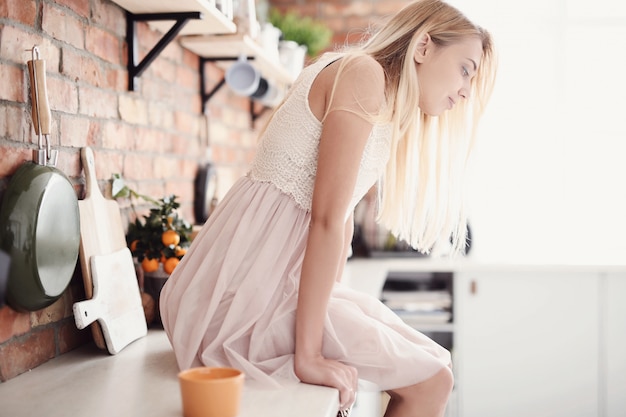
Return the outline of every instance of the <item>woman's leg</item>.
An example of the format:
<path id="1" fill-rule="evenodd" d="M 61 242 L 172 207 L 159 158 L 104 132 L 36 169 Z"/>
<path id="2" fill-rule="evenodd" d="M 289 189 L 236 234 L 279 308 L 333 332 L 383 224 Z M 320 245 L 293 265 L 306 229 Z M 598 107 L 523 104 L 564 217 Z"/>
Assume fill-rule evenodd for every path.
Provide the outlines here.
<path id="1" fill-rule="evenodd" d="M 388 391 L 390 398 L 385 417 L 441 417 L 444 415 L 447 402 L 453 387 L 454 381 L 452 371 L 446 367 L 429 379 L 420 383 L 411 386 Z"/>

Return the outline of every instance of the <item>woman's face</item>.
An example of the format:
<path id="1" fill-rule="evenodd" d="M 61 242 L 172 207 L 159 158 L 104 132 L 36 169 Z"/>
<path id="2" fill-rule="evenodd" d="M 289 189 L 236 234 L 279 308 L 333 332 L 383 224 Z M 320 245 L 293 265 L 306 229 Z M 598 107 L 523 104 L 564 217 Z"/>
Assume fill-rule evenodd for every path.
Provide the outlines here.
<path id="1" fill-rule="evenodd" d="M 422 112 L 428 115 L 437 116 L 450 109 L 461 100 L 469 98 L 471 80 L 475 75 L 483 53 L 481 40 L 476 37 L 471 37 L 457 43 L 446 46 L 436 46 L 428 35 L 416 50 L 414 56 L 420 89 L 419 106 Z"/>

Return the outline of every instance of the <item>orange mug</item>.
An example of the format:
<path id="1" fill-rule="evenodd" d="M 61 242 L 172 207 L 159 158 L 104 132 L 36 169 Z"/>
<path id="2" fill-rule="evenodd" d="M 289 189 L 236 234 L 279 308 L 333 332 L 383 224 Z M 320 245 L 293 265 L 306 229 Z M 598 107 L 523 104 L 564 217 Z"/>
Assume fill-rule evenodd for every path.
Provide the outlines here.
<path id="1" fill-rule="evenodd" d="M 243 372 L 233 368 L 211 367 L 196 367 L 178 373 L 182 399 L 184 417 L 237 417 L 239 410 L 244 379 Z"/>

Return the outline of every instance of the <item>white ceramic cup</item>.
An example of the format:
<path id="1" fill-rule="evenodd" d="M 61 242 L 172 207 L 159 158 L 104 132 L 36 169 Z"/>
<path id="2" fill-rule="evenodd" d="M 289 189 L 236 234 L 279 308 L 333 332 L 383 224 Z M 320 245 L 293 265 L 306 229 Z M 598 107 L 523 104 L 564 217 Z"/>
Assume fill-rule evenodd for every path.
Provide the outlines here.
<path id="1" fill-rule="evenodd" d="M 247 61 L 246 57 L 242 56 L 232 65 L 228 69 L 225 74 L 225 79 L 230 88 L 237 94 L 243 96 L 251 96 L 257 91 L 261 82 L 261 75 L 259 71 Z"/>

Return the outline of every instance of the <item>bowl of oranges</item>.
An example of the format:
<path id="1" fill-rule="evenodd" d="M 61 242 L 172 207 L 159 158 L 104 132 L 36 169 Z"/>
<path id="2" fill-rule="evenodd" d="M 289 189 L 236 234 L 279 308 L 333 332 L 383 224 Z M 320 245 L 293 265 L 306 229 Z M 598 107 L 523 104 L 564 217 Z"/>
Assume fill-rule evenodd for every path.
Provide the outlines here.
<path id="1" fill-rule="evenodd" d="M 177 210 L 180 205 L 176 200 L 176 195 L 170 195 L 158 200 L 154 200 L 148 214 L 136 219 L 130 223 L 126 237 L 128 245 L 144 277 L 139 277 L 145 293 L 149 294 L 153 299 L 155 307 L 155 320 L 158 325 L 160 322 L 158 301 L 162 287 L 186 253 L 190 242 L 190 237 L 192 229 L 191 225 L 180 216 Z"/>
<path id="2" fill-rule="evenodd" d="M 139 193 L 128 186 L 120 174 L 113 174 L 111 193 L 114 199 L 129 199 L 132 208 L 134 221 L 130 221 L 126 237 L 127 244 L 135 260 L 139 285 L 142 290 L 142 298 L 146 319 L 149 324 L 156 319 L 158 325 L 160 322 L 158 303 L 161 289 L 169 277 L 186 253 L 191 242 L 192 226 L 179 213 L 180 204 L 176 195 L 169 195 L 157 200 Z M 149 207 L 147 214 L 139 215 L 134 204 L 136 200 L 143 200 Z"/>

